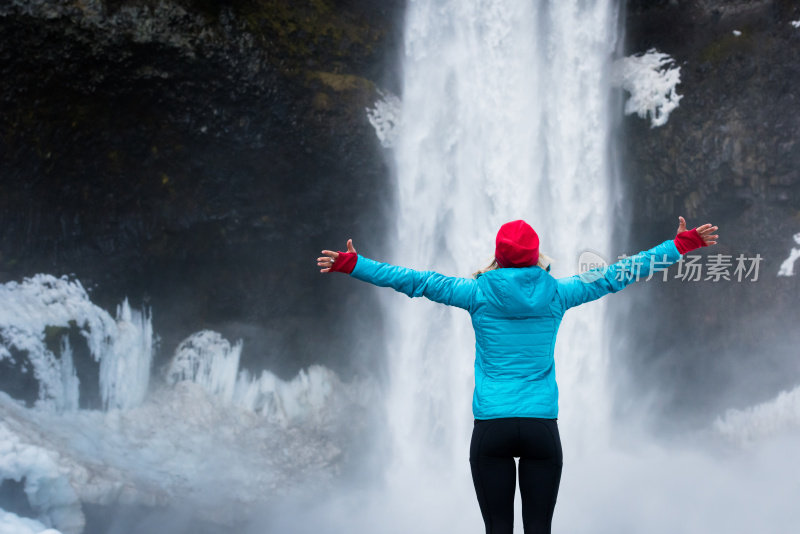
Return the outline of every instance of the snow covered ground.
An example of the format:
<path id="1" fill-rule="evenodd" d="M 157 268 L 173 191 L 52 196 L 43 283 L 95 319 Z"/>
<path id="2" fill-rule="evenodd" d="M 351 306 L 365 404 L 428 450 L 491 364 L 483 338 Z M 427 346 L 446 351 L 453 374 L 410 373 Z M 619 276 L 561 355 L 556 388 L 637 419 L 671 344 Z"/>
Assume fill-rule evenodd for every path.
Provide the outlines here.
<path id="1" fill-rule="evenodd" d="M 20 517 L 12 513 L 0 510 L 0 534 L 61 534 L 56 529 L 48 529 L 38 521 Z"/>
<path id="2" fill-rule="evenodd" d="M 338 392 L 360 390 L 331 380 L 327 385 L 326 406 L 304 416 L 296 412 L 294 421 L 277 419 L 224 401 L 190 380 L 159 388 L 141 405 L 128 410 L 95 411 L 79 410 L 61 413 L 37 408 L 30 409 L 0 392 L 0 478 L 24 480 L 27 497 L 42 524 L 58 526 L 64 533 L 80 533 L 84 525 L 81 503 L 105 505 L 125 504 L 158 507 L 190 507 L 198 511 L 197 519 L 230 526 L 244 520 L 265 502 L 308 486 L 320 488 L 328 486 L 340 472 L 343 452 L 340 445 L 346 437 L 338 434 L 334 424 L 336 412 L 355 400 Z M 306 381 L 307 374 L 287 383 Z M 329 371 L 312 368 L 311 375 Z M 295 398 L 291 401 L 295 406 L 303 404 Z"/>
<path id="3" fill-rule="evenodd" d="M 0 393 L 0 441 L 3 455 L 0 470 L 3 478 L 23 479 L 31 507 L 39 513 L 39 519 L 66 532 L 81 532 L 83 525 L 81 502 L 97 504 L 134 504 L 157 507 L 191 505 L 200 511 L 200 519 L 232 525 L 246 516 L 259 501 L 286 493 L 312 478 L 315 484 L 323 484 L 336 475 L 341 451 L 335 444 L 336 438 L 322 428 L 284 427 L 250 411 L 222 403 L 192 382 L 181 382 L 174 387 L 161 389 L 140 406 L 127 411 L 78 411 L 61 414 L 22 407 L 6 395 Z"/>

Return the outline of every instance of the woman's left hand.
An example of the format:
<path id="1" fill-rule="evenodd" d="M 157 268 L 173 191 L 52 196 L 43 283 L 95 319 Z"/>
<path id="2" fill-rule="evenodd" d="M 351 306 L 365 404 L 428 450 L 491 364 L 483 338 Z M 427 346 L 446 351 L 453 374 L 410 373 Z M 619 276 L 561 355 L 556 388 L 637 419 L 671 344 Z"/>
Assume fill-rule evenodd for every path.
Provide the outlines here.
<path id="1" fill-rule="evenodd" d="M 335 251 L 325 250 L 320 251 L 324 255 L 317 259 L 318 266 L 321 267 L 320 272 L 325 273 L 331 272 L 333 265 L 338 258 L 340 253 Z M 357 253 L 353 245 L 352 239 L 348 239 L 347 244 L 347 253 Z"/>
<path id="2" fill-rule="evenodd" d="M 717 244 L 716 240 L 720 235 L 712 235 L 718 228 L 717 226 L 713 226 L 709 222 L 696 228 L 698 234 L 703 241 L 705 246 Z M 679 226 L 677 232 L 679 234 L 687 230 L 685 219 L 681 216 L 679 216 Z"/>

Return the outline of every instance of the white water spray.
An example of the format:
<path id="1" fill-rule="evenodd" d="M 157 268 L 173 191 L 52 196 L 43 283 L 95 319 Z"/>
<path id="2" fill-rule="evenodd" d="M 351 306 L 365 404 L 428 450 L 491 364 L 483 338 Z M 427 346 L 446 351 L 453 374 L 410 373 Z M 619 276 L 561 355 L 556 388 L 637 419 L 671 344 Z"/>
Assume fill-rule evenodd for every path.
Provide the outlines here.
<path id="1" fill-rule="evenodd" d="M 603 0 L 529 3 L 494 0 L 468 2 L 419 0 L 410 3 L 406 24 L 402 116 L 394 145 L 399 212 L 390 262 L 464 277 L 489 262 L 497 228 L 509 219 L 524 218 L 539 232 L 543 250 L 556 259 L 552 273 L 558 278 L 577 273 L 579 253 L 589 246 L 601 257 L 609 258 L 612 209 L 622 202 L 613 168 L 611 138 L 612 109 L 609 88 L 617 76 L 609 64 L 617 39 L 617 3 Z M 779 395 L 774 401 L 747 410 L 730 411 L 702 432 L 658 441 L 635 421 L 612 420 L 610 409 L 612 390 L 608 376 L 605 299 L 569 311 L 562 322 L 555 353 L 561 396 L 560 426 L 566 464 L 554 520 L 554 531 L 596 533 L 637 532 L 713 532 L 790 531 L 800 520 L 796 507 L 797 473 L 797 390 Z M 470 411 L 474 338 L 466 312 L 382 292 L 392 330 L 387 337 L 391 376 L 388 409 L 393 445 L 387 483 L 389 522 L 381 532 L 483 532 L 469 474 L 468 447 L 472 423 Z M 662 123 L 679 98 L 669 98 L 678 80 L 676 72 L 653 80 L 670 105 L 657 107 L 650 118 Z M 731 441 L 747 442 L 747 448 L 731 449 Z M 515 531 L 522 532 L 518 503 Z M 647 418 L 646 408 L 634 415 Z M 628 402 L 647 404 L 641 397 Z"/>
<path id="2" fill-rule="evenodd" d="M 410 3 L 406 23 L 402 123 L 395 146 L 399 209 L 391 262 L 463 277 L 487 264 L 494 252 L 494 235 L 502 223 L 522 217 L 538 231 L 544 252 L 555 258 L 554 276 L 574 275 L 580 251 L 587 245 L 606 252 L 609 238 L 611 193 L 609 65 L 616 44 L 616 3 L 606 0 L 545 2 L 422 0 Z M 480 522 L 469 477 L 468 447 L 472 423 L 470 411 L 473 381 L 474 337 L 466 312 L 383 293 L 393 329 L 388 338 L 392 386 L 388 403 L 394 446 L 389 485 L 422 501 L 418 488 L 431 488 L 436 497 L 413 504 L 415 513 L 459 515 L 441 499 L 464 511 L 466 532 L 480 532 Z M 565 444 L 571 453 L 583 446 L 580 436 L 592 436 L 595 445 L 600 442 L 608 410 L 605 388 L 606 347 L 602 335 L 603 303 L 598 303 L 570 312 L 562 324 L 556 351 L 557 374 L 562 391 L 561 414 Z"/>

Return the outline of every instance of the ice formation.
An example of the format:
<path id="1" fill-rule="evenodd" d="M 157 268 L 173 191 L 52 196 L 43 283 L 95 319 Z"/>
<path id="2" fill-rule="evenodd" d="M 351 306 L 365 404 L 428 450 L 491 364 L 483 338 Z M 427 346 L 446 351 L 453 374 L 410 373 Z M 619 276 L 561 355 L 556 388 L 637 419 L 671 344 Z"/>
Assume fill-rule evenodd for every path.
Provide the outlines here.
<path id="1" fill-rule="evenodd" d="M 374 107 L 366 109 L 367 116 L 370 123 L 374 128 L 382 146 L 389 148 L 393 147 L 397 138 L 401 120 L 401 101 L 397 96 L 389 92 L 379 91 L 379 100 L 375 102 Z"/>
<path id="2" fill-rule="evenodd" d="M 266 417 L 269 421 L 283 425 L 294 423 L 307 423 L 313 420 L 324 420 L 337 403 L 337 394 L 344 388 L 335 373 L 321 365 L 313 365 L 305 370 L 301 370 L 295 378 L 286 382 L 265 369 L 257 377 L 245 370 L 238 370 L 243 342 L 239 341 L 232 345 L 217 332 L 205 330 L 193 334 L 180 343 L 167 371 L 166 378 L 168 383 L 173 385 L 186 381 L 195 383 L 224 402 Z"/>
<path id="3" fill-rule="evenodd" d="M 301 371 L 292 380 L 283 380 L 266 370 L 255 376 L 239 369 L 242 342 L 232 344 L 214 331 L 200 331 L 180 343 L 168 367 L 164 381 L 150 386 L 153 332 L 149 314 L 133 311 L 126 300 L 117 309 L 116 319 L 92 303 L 79 281 L 39 274 L 20 283 L 0 284 L 0 358 L 14 358 L 31 366 L 41 386 L 40 399 L 31 409 L 0 391 L 0 481 L 10 479 L 22 483 L 27 500 L 36 517 L 24 518 L 0 509 L 0 532 L 39 533 L 48 527 L 56 527 L 64 534 L 78 534 L 84 529 L 83 502 L 99 505 L 184 506 L 196 510 L 199 519 L 229 526 L 258 509 L 263 502 L 290 493 L 307 482 L 320 489 L 339 473 L 343 442 L 365 425 L 367 407 L 375 405 L 376 387 L 368 379 L 345 384 L 330 370 L 318 365 Z M 77 328 L 94 358 L 98 361 L 104 410 L 79 410 L 79 381 L 69 337 L 62 336 L 54 355 L 45 344 L 46 327 Z M 338 424 L 346 416 L 349 425 Z"/>
<path id="4" fill-rule="evenodd" d="M 111 341 L 108 352 L 100 356 L 100 383 L 103 402 L 107 408 L 127 409 L 136 406 L 142 402 L 148 390 L 153 344 L 153 334 L 151 318 L 149 312 L 140 312 L 132 309 L 127 299 L 117 308 L 116 317 L 116 332 Z"/>
<path id="5" fill-rule="evenodd" d="M 235 391 L 236 381 L 242 347 L 241 340 L 233 346 L 218 333 L 211 331 L 205 330 L 192 335 L 180 343 L 168 369 L 166 379 L 171 385 L 183 381 L 190 381 L 199 385 L 210 393 L 219 397 L 224 401 L 231 402 Z"/>
<path id="6" fill-rule="evenodd" d="M 779 269 L 778 276 L 794 276 L 794 264 L 799 257 L 800 259 L 800 246 L 791 249 L 789 255 L 782 263 Z M 793 237 L 794 241 L 799 245 L 800 245 L 800 233 L 796 233 Z"/>
<path id="7" fill-rule="evenodd" d="M 717 419 L 714 424 L 715 429 L 723 435 L 732 440 L 744 444 L 749 443 L 758 439 L 774 435 L 789 429 L 800 429 L 800 385 L 790 391 L 781 392 L 777 397 L 770 401 L 741 410 L 728 410 L 725 415 Z"/>
<path id="8" fill-rule="evenodd" d="M 667 121 L 671 112 L 677 108 L 682 97 L 676 91 L 676 87 L 680 80 L 680 66 L 674 66 L 674 59 L 669 56 L 654 49 L 650 49 L 645 54 L 637 54 L 623 58 L 615 62 L 612 76 L 614 83 L 630 93 L 630 95 L 625 104 L 624 111 L 626 115 L 635 113 L 641 118 L 650 117 L 651 127 L 663 126 Z"/>
<path id="9" fill-rule="evenodd" d="M 11 349 L 25 355 L 24 370 L 30 366 L 39 384 L 39 405 L 65 410 L 78 408 L 78 380 L 72 363 L 72 349 L 66 336 L 62 337 L 58 356 L 46 347 L 46 333 L 48 328 L 58 327 L 66 329 L 75 326 L 86 341 L 90 354 L 100 365 L 100 389 L 104 406 L 127 409 L 141 402 L 147 390 L 152 349 L 152 328 L 149 313 L 132 310 L 127 299 L 118 307 L 116 320 L 105 311 L 93 304 L 79 281 L 39 274 L 19 282 L 9 282 L 0 286 L 0 358 L 13 358 Z"/>

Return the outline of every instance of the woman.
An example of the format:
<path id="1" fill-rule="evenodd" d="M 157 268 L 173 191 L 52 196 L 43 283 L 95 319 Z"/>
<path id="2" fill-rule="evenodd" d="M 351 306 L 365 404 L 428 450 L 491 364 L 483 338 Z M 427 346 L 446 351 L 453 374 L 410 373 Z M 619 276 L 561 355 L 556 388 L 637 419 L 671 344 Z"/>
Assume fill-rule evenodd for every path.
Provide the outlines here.
<path id="1" fill-rule="evenodd" d="M 557 425 L 558 399 L 553 353 L 557 331 L 563 315 L 568 309 L 620 290 L 641 277 L 666 268 L 688 251 L 717 243 L 716 226 L 708 224 L 687 231 L 684 218 L 680 217 L 676 237 L 611 265 L 566 278 L 554 279 L 540 259 L 538 234 L 522 219 L 506 223 L 499 230 L 496 239 L 495 262 L 471 279 L 445 276 L 432 271 L 418 271 L 375 261 L 358 255 L 349 239 L 346 252 L 323 250 L 317 261 L 322 273 L 344 272 L 360 280 L 384 287 L 390 287 L 411 297 L 423 296 L 437 302 L 469 310 L 476 338 L 475 383 L 472 406 L 475 420 L 470 449 L 470 462 L 476 494 L 488 534 L 512 533 L 513 529 L 513 507 L 516 478 L 515 457 L 519 457 L 519 480 L 525 533 L 549 533 L 561 475 L 562 453 Z"/>

